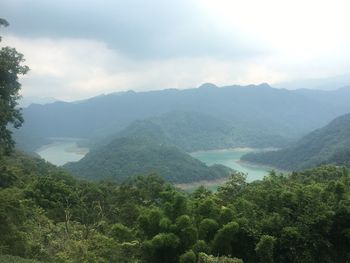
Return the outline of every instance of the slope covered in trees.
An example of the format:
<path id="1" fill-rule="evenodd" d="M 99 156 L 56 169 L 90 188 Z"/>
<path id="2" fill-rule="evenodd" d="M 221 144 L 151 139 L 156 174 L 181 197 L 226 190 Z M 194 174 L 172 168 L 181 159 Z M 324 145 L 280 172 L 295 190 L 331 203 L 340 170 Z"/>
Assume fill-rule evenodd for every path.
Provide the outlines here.
<path id="1" fill-rule="evenodd" d="M 167 113 L 157 117 L 134 121 L 124 129 L 116 134 L 101 140 L 96 141 L 92 141 L 89 147 L 94 148 L 107 144 L 114 139 L 120 137 L 149 138 L 155 140 L 160 143 L 164 143 L 175 146 L 186 152 L 190 152 L 202 150 L 223 149 L 239 147 L 267 147 L 271 146 L 280 147 L 290 142 L 287 139 L 277 135 L 265 134 L 262 132 L 258 134 L 237 124 L 232 124 L 228 122 L 210 115 L 196 112 L 187 112 L 177 111 Z"/>
<path id="2" fill-rule="evenodd" d="M 22 154 L 1 160 L 1 182 L 8 182 L 0 186 L 0 243 L 1 253 L 8 256 L 0 256 L 0 260 L 10 259 L 16 262 L 125 262 L 168 263 L 177 262 L 226 262 L 239 263 L 274 262 L 278 263 L 307 262 L 346 262 L 350 260 L 350 239 L 348 234 L 350 230 L 350 179 L 349 170 L 339 167 L 327 166 L 283 176 L 272 173 L 263 180 L 247 184 L 241 175 L 236 174 L 215 193 L 199 187 L 193 194 L 187 194 L 177 190 L 155 175 L 134 177 L 120 184 L 109 182 L 88 182 L 75 179 L 62 170 L 37 159 L 32 159 Z M 226 257 L 219 260 L 210 255 Z M 36 260 L 35 261 L 21 260 L 18 257 Z"/>
<path id="3" fill-rule="evenodd" d="M 123 137 L 115 139 L 109 143 L 89 152 L 85 157 L 78 162 L 74 163 L 69 163 L 64 166 L 67 170 L 78 176 L 94 180 L 104 179 L 109 178 L 120 182 L 131 176 L 139 174 L 146 174 L 156 172 L 166 180 L 173 183 L 185 183 L 203 180 L 211 180 L 219 178 L 228 177 L 233 170 L 222 165 L 214 165 L 209 167 L 195 158 L 173 146 L 145 137 Z"/>
<path id="4" fill-rule="evenodd" d="M 345 165 L 350 167 L 350 113 L 337 118 L 326 126 L 307 135 L 293 145 L 285 149 L 273 152 L 257 153 L 251 153 L 242 157 L 242 160 L 270 165 L 284 169 L 293 170 L 298 170 L 316 166 L 322 164 L 326 164 Z"/>
<path id="5" fill-rule="evenodd" d="M 57 102 L 45 105 L 32 105 L 24 109 L 24 117 L 26 121 L 18 136 L 18 140 L 33 137 L 43 138 L 54 137 L 73 137 L 102 138 L 116 133 L 134 121 L 153 117 L 175 111 L 196 112 L 208 115 L 221 120 L 231 126 L 238 128 L 239 133 L 235 134 L 234 139 L 244 137 L 247 133 L 253 141 L 262 135 L 279 136 L 286 138 L 294 138 L 324 125 L 337 116 L 350 111 L 350 104 L 337 105 L 336 100 L 318 100 L 313 98 L 313 94 L 308 95 L 289 90 L 275 89 L 266 84 L 245 86 L 230 86 L 218 88 L 214 85 L 207 84 L 195 89 L 179 90 L 165 90 L 145 92 L 123 92 L 95 97 L 87 100 L 69 103 L 65 102 Z M 350 99 L 349 95 L 342 95 L 343 99 Z M 226 136 L 230 136 L 231 130 L 228 130 Z M 40 146 L 36 144 L 28 149 Z"/>

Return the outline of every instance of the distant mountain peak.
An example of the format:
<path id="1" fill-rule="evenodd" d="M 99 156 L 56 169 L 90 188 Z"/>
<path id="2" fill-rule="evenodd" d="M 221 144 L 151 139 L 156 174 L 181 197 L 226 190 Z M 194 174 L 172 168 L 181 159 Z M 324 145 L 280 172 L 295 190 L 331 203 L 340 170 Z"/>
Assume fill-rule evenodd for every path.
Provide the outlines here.
<path id="1" fill-rule="evenodd" d="M 219 87 L 212 83 L 203 83 L 203 84 L 198 87 L 198 88 L 203 89 L 210 89 L 217 88 Z"/>
<path id="2" fill-rule="evenodd" d="M 264 82 L 260 84 L 259 83 L 258 87 L 265 88 L 272 88 L 268 83 Z"/>

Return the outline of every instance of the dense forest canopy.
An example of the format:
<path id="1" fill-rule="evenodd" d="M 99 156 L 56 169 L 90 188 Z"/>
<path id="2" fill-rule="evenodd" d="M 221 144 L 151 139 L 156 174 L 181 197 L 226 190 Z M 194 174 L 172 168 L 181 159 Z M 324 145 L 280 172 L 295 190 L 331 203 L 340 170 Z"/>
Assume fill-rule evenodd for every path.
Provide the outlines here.
<path id="1" fill-rule="evenodd" d="M 0 245 L 1 253 L 46 262 L 198 262 L 218 262 L 216 256 L 226 256 L 225 262 L 303 262 L 346 262 L 350 260 L 350 239 L 348 233 L 350 229 L 350 173 L 346 168 L 330 166 L 325 166 L 302 172 L 283 175 L 272 173 L 261 181 L 246 183 L 242 175 L 234 174 L 231 179 L 214 193 L 201 187 L 190 195 L 176 189 L 155 175 L 132 177 L 120 185 L 109 181 L 93 182 L 77 180 L 62 170 L 40 160 L 21 154 L 17 154 L 1 162 L 0 209 Z M 0 262 L 8 259 L 17 262 L 21 261 L 9 256 L 0 256 Z"/>

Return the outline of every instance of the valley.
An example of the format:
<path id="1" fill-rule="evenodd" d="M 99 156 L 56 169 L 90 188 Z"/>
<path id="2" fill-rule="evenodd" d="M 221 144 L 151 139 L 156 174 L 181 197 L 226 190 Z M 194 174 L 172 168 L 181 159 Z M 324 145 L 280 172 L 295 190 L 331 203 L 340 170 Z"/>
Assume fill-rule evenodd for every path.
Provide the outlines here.
<path id="1" fill-rule="evenodd" d="M 0 27 L 0 263 L 342 263 L 350 263 L 350 61 L 349 3 L 333 1 L 119 1 L 86 1 L 2 0 L 1 4 Z"/>
<path id="2" fill-rule="evenodd" d="M 261 164 L 254 164 L 241 161 L 240 158 L 247 153 L 252 153 L 275 150 L 272 148 L 233 148 L 231 149 L 225 149 L 202 151 L 192 152 L 190 155 L 209 166 L 217 164 L 220 164 L 247 175 L 246 181 L 251 182 L 256 180 L 260 180 L 270 172 L 274 168 Z M 83 158 L 90 150 L 87 148 L 77 146 L 84 139 L 78 138 L 62 138 L 50 138 L 51 143 L 43 146 L 36 150 L 36 153 L 45 160 L 55 165 L 61 166 L 69 162 L 77 162 Z M 219 178 L 221 179 L 205 180 L 201 180 L 186 184 L 175 184 L 180 188 L 190 192 L 202 185 L 216 192 L 217 187 L 225 183 L 228 178 Z"/>

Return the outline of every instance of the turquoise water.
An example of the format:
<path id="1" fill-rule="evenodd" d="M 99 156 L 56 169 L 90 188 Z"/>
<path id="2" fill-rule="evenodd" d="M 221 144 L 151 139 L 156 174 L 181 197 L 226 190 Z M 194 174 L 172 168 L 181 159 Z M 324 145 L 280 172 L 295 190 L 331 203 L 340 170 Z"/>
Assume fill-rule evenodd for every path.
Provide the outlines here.
<path id="1" fill-rule="evenodd" d="M 89 150 L 86 148 L 79 148 L 77 143 L 82 139 L 74 138 L 55 138 L 57 139 L 52 139 L 52 143 L 43 146 L 36 151 L 42 158 L 51 163 L 59 166 L 63 165 L 68 162 L 74 162 L 78 161 L 84 157 Z"/>
<path id="2" fill-rule="evenodd" d="M 245 163 L 239 161 L 241 156 L 249 152 L 257 150 L 249 149 L 229 149 L 225 150 L 219 150 L 203 151 L 191 153 L 192 156 L 200 160 L 208 165 L 218 164 L 222 164 L 236 170 L 247 174 L 247 181 L 250 182 L 255 180 L 259 180 L 266 176 L 271 169 L 267 167 L 258 165 L 252 165 Z M 36 151 L 41 157 L 49 162 L 59 166 L 63 165 L 68 162 L 74 162 L 78 161 L 84 157 L 88 151 L 88 148 L 79 148 L 78 143 L 81 139 L 77 138 L 52 138 L 52 143 L 43 146 Z M 214 189 L 218 186 L 214 183 L 215 184 L 207 186 Z"/>
<path id="3" fill-rule="evenodd" d="M 192 153 L 190 155 L 209 165 L 218 164 L 222 164 L 229 167 L 233 169 L 247 174 L 247 183 L 252 181 L 261 179 L 268 174 L 271 169 L 265 166 L 255 165 L 240 162 L 240 157 L 249 152 L 256 151 L 258 150 L 254 149 L 227 149 L 225 150 L 219 150 L 203 151 Z"/>

